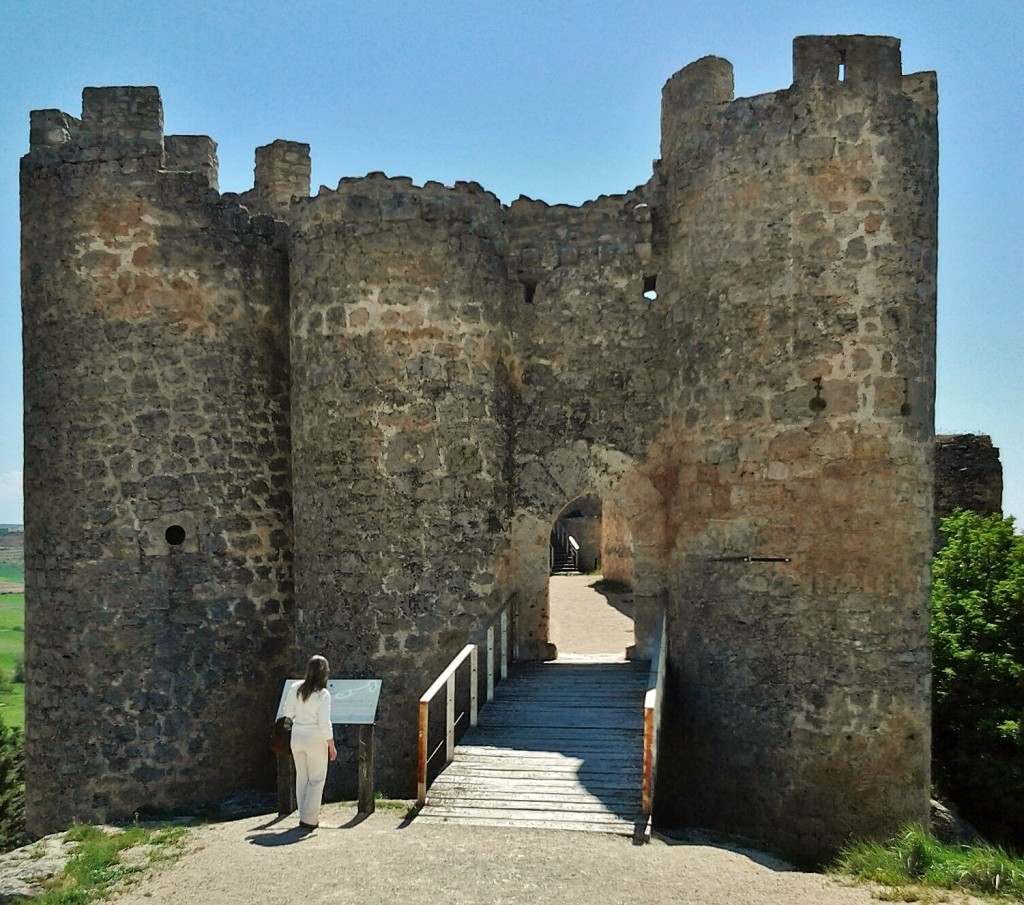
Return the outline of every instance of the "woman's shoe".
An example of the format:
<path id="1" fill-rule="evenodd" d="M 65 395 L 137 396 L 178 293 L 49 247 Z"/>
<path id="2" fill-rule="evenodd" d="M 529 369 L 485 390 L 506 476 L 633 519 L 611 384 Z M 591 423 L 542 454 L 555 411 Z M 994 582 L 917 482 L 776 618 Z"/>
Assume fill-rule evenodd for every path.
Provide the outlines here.
<path id="1" fill-rule="evenodd" d="M 311 824 L 300 821 L 299 826 L 301 828 L 309 830 L 313 830 L 317 828 L 319 824 Z"/>

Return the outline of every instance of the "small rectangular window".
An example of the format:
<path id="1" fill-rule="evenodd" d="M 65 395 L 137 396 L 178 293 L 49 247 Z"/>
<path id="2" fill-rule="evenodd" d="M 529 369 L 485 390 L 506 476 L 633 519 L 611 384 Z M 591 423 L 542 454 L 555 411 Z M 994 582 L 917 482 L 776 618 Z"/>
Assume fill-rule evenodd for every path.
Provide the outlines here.
<path id="1" fill-rule="evenodd" d="M 645 275 L 643 282 L 643 297 L 649 301 L 653 301 L 657 299 L 658 295 L 656 287 L 657 279 L 657 275 Z"/>

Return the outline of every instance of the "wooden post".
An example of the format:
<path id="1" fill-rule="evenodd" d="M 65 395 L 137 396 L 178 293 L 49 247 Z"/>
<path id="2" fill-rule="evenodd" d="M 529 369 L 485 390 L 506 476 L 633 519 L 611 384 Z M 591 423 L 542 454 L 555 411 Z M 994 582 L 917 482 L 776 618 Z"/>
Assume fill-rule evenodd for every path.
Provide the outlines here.
<path id="1" fill-rule="evenodd" d="M 294 764 L 290 753 L 276 756 L 277 768 L 277 799 L 279 816 L 285 816 L 294 812 L 296 808 L 295 795 L 295 781 Z"/>
<path id="2" fill-rule="evenodd" d="M 500 617 L 500 641 L 501 645 L 500 658 L 500 664 L 501 668 L 500 675 L 502 680 L 506 679 L 508 674 L 508 615 L 507 610 L 502 610 Z"/>
<path id="3" fill-rule="evenodd" d="M 486 635 L 486 652 L 487 656 L 486 671 L 486 680 L 487 684 L 486 693 L 488 702 L 494 697 L 494 627 L 492 625 L 487 628 Z"/>
<path id="4" fill-rule="evenodd" d="M 364 724 L 359 726 L 358 743 L 358 814 L 372 814 L 375 810 L 374 769 L 374 724 Z"/>
<path id="5" fill-rule="evenodd" d="M 419 703 L 418 763 L 417 780 L 417 804 L 422 807 L 426 802 L 428 746 L 429 714 L 429 699 L 421 699 Z"/>
<path id="6" fill-rule="evenodd" d="M 478 722 L 478 656 L 478 646 L 474 644 L 471 652 L 470 659 L 470 726 L 476 726 Z"/>
<path id="7" fill-rule="evenodd" d="M 455 738 L 455 672 L 453 671 L 448 678 L 446 684 L 446 764 L 452 762 L 454 758 Z"/>

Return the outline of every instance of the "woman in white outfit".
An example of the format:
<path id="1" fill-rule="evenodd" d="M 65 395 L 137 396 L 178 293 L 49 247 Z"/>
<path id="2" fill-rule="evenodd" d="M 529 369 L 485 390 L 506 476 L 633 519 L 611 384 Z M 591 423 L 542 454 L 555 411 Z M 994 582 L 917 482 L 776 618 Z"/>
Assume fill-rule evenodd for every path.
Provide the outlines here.
<path id="1" fill-rule="evenodd" d="M 310 658 L 304 681 L 291 691 L 286 701 L 283 715 L 292 719 L 291 750 L 294 759 L 296 775 L 296 797 L 301 827 L 312 830 L 319 825 L 319 815 L 329 761 L 336 761 L 337 755 L 330 716 L 331 708 L 331 696 L 326 687 L 329 675 L 329 663 L 324 657 L 317 655 Z"/>

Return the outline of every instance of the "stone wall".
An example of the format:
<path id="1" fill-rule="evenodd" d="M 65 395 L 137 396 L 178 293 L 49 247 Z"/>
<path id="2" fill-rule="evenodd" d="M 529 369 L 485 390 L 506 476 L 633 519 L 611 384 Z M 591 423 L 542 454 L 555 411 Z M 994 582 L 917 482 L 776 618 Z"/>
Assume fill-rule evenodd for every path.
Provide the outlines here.
<path id="1" fill-rule="evenodd" d="M 606 575 L 633 582 L 637 657 L 649 652 L 658 608 L 669 611 L 669 683 L 656 820 L 756 836 L 798 857 L 820 858 L 850 835 L 883 834 L 928 812 L 927 578 L 932 512 L 936 166 L 934 77 L 902 75 L 894 38 L 798 38 L 792 88 L 734 101 L 729 63 L 706 57 L 671 78 L 664 91 L 662 157 L 647 185 L 570 208 L 522 198 L 506 206 L 472 182 L 446 187 L 371 174 L 308 197 L 309 147 L 281 140 L 258 150 L 254 189 L 240 196 L 218 196 L 209 139 L 161 137 L 155 89 L 108 89 L 87 99 L 82 124 L 54 110 L 37 114 L 23 172 L 29 547 L 29 749 L 36 756 L 61 731 L 83 752 L 80 764 L 60 768 L 69 792 L 47 799 L 51 766 L 40 761 L 29 775 L 32 828 L 128 811 L 147 780 L 159 802 L 211 794 L 258 777 L 257 745 L 279 681 L 313 651 L 325 653 L 338 677 L 372 674 L 385 679 L 378 725 L 378 785 L 395 796 L 413 793 L 417 697 L 487 616 L 510 604 L 519 658 L 547 657 L 549 531 L 565 505 L 589 493 L 603 501 Z M 74 667 L 75 705 L 56 695 L 86 641 L 99 655 Z M 215 759 L 212 745 L 242 746 L 249 760 Z"/>
<path id="2" fill-rule="evenodd" d="M 601 565 L 602 575 L 605 580 L 623 583 L 631 585 L 633 580 L 633 541 L 630 531 L 628 514 L 615 504 L 603 501 L 601 533 Z"/>
<path id="3" fill-rule="evenodd" d="M 287 263 L 284 231 L 269 218 L 251 220 L 243 208 L 221 202 L 211 187 L 213 142 L 162 136 L 162 113 L 156 89 L 86 89 L 81 121 L 52 110 L 33 114 L 31 150 L 22 163 L 22 239 L 25 358 L 26 623 L 26 787 L 29 831 L 37 835 L 81 821 L 131 815 L 136 809 L 210 798 L 271 780 L 271 766 L 259 743 L 276 700 L 276 679 L 293 661 L 287 339 Z M 172 151 L 193 150 L 188 160 Z"/>
<path id="4" fill-rule="evenodd" d="M 967 509 L 982 515 L 1001 513 L 1003 485 L 999 452 L 987 435 L 962 434 L 936 436 L 935 471 L 935 507 L 934 526 L 937 545 L 942 543 L 938 528 L 940 520 L 957 508 Z"/>

